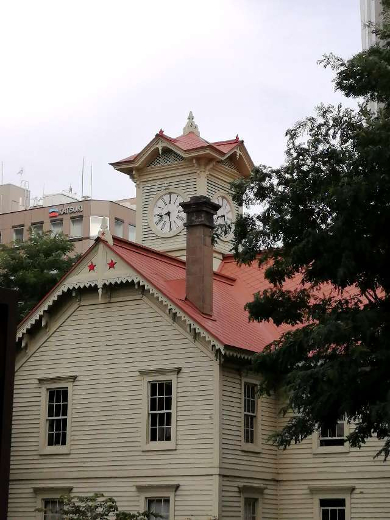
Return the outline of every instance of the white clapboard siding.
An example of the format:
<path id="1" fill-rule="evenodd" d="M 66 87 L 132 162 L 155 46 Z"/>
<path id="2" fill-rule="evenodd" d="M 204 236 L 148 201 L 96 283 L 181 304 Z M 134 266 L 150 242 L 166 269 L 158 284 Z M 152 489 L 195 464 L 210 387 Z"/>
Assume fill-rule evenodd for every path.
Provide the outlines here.
<path id="1" fill-rule="evenodd" d="M 278 520 L 278 491 L 277 482 L 273 481 L 253 479 L 241 479 L 230 477 L 223 477 L 222 484 L 222 519 L 226 520 L 230 519 L 239 520 L 243 518 L 242 511 L 242 499 L 239 485 L 263 485 L 267 487 L 260 498 L 261 520 Z"/>
<path id="2" fill-rule="evenodd" d="M 299 444 L 290 446 L 287 450 L 278 450 L 278 477 L 280 484 L 280 520 L 289 520 L 293 518 L 313 519 L 313 498 L 307 486 L 354 486 L 355 488 L 351 496 L 351 520 L 377 520 L 390 518 L 390 464 L 383 462 L 383 458 L 373 459 L 382 444 L 376 439 L 371 439 L 360 449 L 350 448 L 350 452 L 324 453 L 319 450 L 315 453 L 313 449 L 313 439 L 309 438 Z M 284 418 L 280 418 L 278 428 L 282 427 L 291 415 Z"/>
<path id="3" fill-rule="evenodd" d="M 175 520 L 184 520 L 190 517 L 200 520 L 210 520 L 214 515 L 215 504 L 209 490 L 213 488 L 213 478 L 209 476 L 198 476 L 196 477 L 180 477 L 180 485 L 175 494 Z M 59 478 L 55 482 L 56 486 L 73 487 L 72 495 L 90 495 L 96 492 L 102 492 L 107 497 L 111 496 L 116 499 L 119 509 L 129 511 L 137 511 L 141 509 L 140 497 L 135 486 L 140 482 L 133 478 L 120 478 L 82 479 L 72 480 Z M 11 487 L 9 513 L 8 520 L 35 520 L 36 496 L 32 490 L 38 483 L 34 480 L 25 480 Z M 53 486 L 53 481 L 42 479 L 38 486 L 47 487 Z M 167 484 L 177 484 L 179 479 L 170 477 L 163 480 Z M 149 478 L 148 483 L 153 484 L 157 479 Z"/>
<path id="4" fill-rule="evenodd" d="M 383 478 L 374 479 L 365 477 L 363 474 L 360 479 L 356 479 L 346 478 L 341 480 L 333 478 L 331 473 L 327 479 L 307 480 L 294 480 L 281 482 L 279 486 L 279 520 L 290 520 L 294 519 L 313 520 L 313 495 L 310 493 L 309 486 L 315 485 L 324 486 L 354 486 L 355 488 L 351 494 L 351 520 L 388 520 L 390 517 L 390 504 L 389 481 Z M 321 497 L 325 498 L 326 494 L 325 492 Z"/>
<path id="5" fill-rule="evenodd" d="M 214 175 L 210 174 L 207 178 L 207 195 L 213 200 L 215 200 L 215 196 L 222 192 L 232 196 L 231 179 L 227 178 L 224 181 L 219 175 L 218 177 Z M 231 248 L 232 246 L 231 241 L 227 241 L 219 240 L 217 244 L 217 249 L 222 252 L 226 254 L 231 253 Z M 237 215 L 239 212 L 239 208 L 235 203 L 234 206 Z"/>
<path id="6" fill-rule="evenodd" d="M 306 478 L 320 479 L 326 477 L 331 473 L 333 478 L 355 477 L 359 479 L 362 475 L 371 476 L 374 478 L 385 477 L 390 478 L 390 464 L 383 464 L 383 458 L 374 458 L 383 443 L 375 438 L 369 439 L 365 445 L 360 449 L 356 448 L 352 448 L 347 452 L 325 453 L 319 449 L 314 453 L 313 446 L 313 439 L 311 437 L 298 444 L 290 446 L 287 450 L 278 452 L 278 470 L 280 479 L 295 479 L 299 477 Z M 278 426 L 280 428 L 287 422 L 289 415 L 285 418 L 280 418 Z"/>
<path id="7" fill-rule="evenodd" d="M 151 227 L 149 222 L 150 208 L 155 196 L 160 192 L 167 190 L 177 190 L 185 195 L 187 200 L 192 196 L 197 194 L 197 181 L 194 166 L 187 162 L 185 163 L 179 163 L 175 165 L 175 176 L 167 168 L 164 178 L 152 178 L 142 181 L 142 202 L 140 210 L 142 211 L 142 244 L 156 249 L 163 250 L 175 248 L 185 248 L 186 236 L 184 227 L 177 235 L 167 238 L 157 236 Z"/>
<path id="8" fill-rule="evenodd" d="M 265 397 L 259 400 L 259 406 L 261 433 L 261 453 L 253 453 L 241 450 L 242 428 L 242 378 L 240 370 L 231 368 L 223 367 L 223 392 L 222 401 L 223 405 L 222 418 L 222 467 L 230 469 L 235 472 L 238 471 L 253 472 L 260 478 L 275 478 L 277 469 L 276 465 L 277 457 L 277 452 L 276 448 L 267 442 L 268 436 L 276 430 L 276 421 L 274 399 Z"/>
<path id="9" fill-rule="evenodd" d="M 214 373 L 216 360 L 189 338 L 165 316 L 139 294 L 127 295 L 128 300 L 97 304 L 97 290 L 94 300 L 89 293 L 78 308 L 16 372 L 11 467 L 10 520 L 34 518 L 35 498 L 31 487 L 62 484 L 62 478 L 78 493 L 100 491 L 118 498 L 124 507 L 134 508 L 136 498 L 134 484 L 151 480 L 155 482 L 177 481 L 180 485 L 176 501 L 181 509 L 180 518 L 187 518 L 196 509 L 197 518 L 205 520 L 211 516 L 215 491 L 213 476 L 216 472 L 214 454 Z M 173 451 L 141 451 L 142 380 L 138 370 L 181 367 L 177 385 L 177 449 Z M 38 455 L 41 390 L 38 378 L 77 375 L 73 390 L 71 453 L 58 455 Z"/>

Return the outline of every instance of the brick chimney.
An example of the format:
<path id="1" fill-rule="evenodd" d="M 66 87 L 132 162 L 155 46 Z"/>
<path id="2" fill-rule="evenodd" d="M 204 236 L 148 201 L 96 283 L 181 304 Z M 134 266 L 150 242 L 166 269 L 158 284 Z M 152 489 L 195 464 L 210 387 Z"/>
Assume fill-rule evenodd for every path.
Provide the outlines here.
<path id="1" fill-rule="evenodd" d="M 187 230 L 186 245 L 186 298 L 193 304 L 204 314 L 212 315 L 213 311 L 213 256 L 212 233 L 214 226 L 214 216 L 220 207 L 219 205 L 213 202 L 207 196 L 192 196 L 188 202 L 184 202 L 180 204 L 187 217 L 185 226 Z"/>

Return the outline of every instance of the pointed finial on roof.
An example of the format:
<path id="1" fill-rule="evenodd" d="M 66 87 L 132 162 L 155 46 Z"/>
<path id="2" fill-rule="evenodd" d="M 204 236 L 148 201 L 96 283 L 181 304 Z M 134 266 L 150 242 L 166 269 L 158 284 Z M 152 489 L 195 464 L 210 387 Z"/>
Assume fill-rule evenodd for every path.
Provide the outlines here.
<path id="1" fill-rule="evenodd" d="M 111 245 L 113 245 L 113 239 L 108 226 L 108 221 L 107 217 L 103 217 L 102 219 L 101 226 L 99 230 L 98 235 L 101 239 L 106 241 L 107 242 Z"/>
<path id="2" fill-rule="evenodd" d="M 160 134 L 158 135 L 163 135 L 164 134 L 164 130 L 161 128 L 158 133 Z"/>
<path id="3" fill-rule="evenodd" d="M 237 133 L 235 140 L 238 142 L 239 141 L 239 137 Z"/>
<path id="4" fill-rule="evenodd" d="M 186 135 L 191 132 L 195 133 L 198 136 L 200 136 L 200 131 L 199 133 L 198 125 L 195 123 L 194 118 L 192 111 L 190 111 L 188 116 L 186 125 L 183 130 L 183 135 Z"/>

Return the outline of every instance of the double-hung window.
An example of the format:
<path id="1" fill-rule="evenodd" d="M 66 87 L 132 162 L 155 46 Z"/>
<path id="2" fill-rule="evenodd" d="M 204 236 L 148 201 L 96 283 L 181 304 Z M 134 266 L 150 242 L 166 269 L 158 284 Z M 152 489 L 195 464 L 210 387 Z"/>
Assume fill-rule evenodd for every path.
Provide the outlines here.
<path id="1" fill-rule="evenodd" d="M 325 498 L 319 500 L 320 504 L 320 520 L 346 520 L 346 502 L 345 498 L 331 498 L 327 499 Z"/>
<path id="2" fill-rule="evenodd" d="M 318 454 L 322 453 L 339 452 L 345 452 L 349 451 L 349 444 L 346 439 L 346 438 L 349 433 L 349 424 L 343 420 L 339 420 L 334 426 L 328 427 L 323 427 L 313 435 L 313 452 Z"/>
<path id="3" fill-rule="evenodd" d="M 157 484 L 135 485 L 140 495 L 140 510 L 149 512 L 152 518 L 168 520 L 174 520 L 175 516 L 175 494 L 180 484 L 160 484 L 162 485 Z"/>
<path id="4" fill-rule="evenodd" d="M 153 517 L 165 519 L 169 519 L 170 513 L 170 498 L 147 498 L 147 510 Z"/>
<path id="5" fill-rule="evenodd" d="M 355 488 L 354 486 L 325 484 L 327 485 L 309 485 L 309 490 L 313 496 L 314 506 L 314 520 L 351 520 L 351 495 Z"/>
<path id="6" fill-rule="evenodd" d="M 160 381 L 161 380 L 153 381 L 149 381 L 148 410 L 148 421 L 149 429 L 148 436 L 150 442 L 164 442 L 172 440 L 172 380 Z"/>
<path id="7" fill-rule="evenodd" d="M 261 486 L 239 485 L 239 489 L 241 494 L 242 504 L 242 514 L 241 516 L 242 520 L 260 520 L 262 516 L 261 513 L 261 506 L 263 493 L 266 486 L 260 485 Z"/>
<path id="8" fill-rule="evenodd" d="M 39 486 L 33 488 L 36 498 L 36 513 L 37 511 L 36 520 L 63 520 L 63 501 L 59 497 L 70 494 L 73 488 L 69 487 L 55 486 Z"/>
<path id="9" fill-rule="evenodd" d="M 257 498 L 245 498 L 244 501 L 244 520 L 257 520 L 257 516 L 258 500 Z"/>
<path id="10" fill-rule="evenodd" d="M 242 387 L 242 448 L 254 451 L 260 451 L 260 432 L 258 398 L 257 394 L 258 386 L 257 382 L 250 380 L 243 380 Z"/>
<path id="11" fill-rule="evenodd" d="M 140 370 L 139 372 L 143 379 L 143 392 L 142 449 L 147 450 L 153 450 L 176 449 L 176 404 L 177 378 L 180 368 L 173 369 Z"/>
<path id="12" fill-rule="evenodd" d="M 345 421 L 338 421 L 337 424 L 330 428 L 323 428 L 321 429 L 319 438 L 320 446 L 344 446 L 345 440 Z"/>
<path id="13" fill-rule="evenodd" d="M 48 389 L 47 400 L 46 428 L 47 434 L 47 446 L 66 446 L 67 442 L 68 424 L 68 414 L 69 392 L 67 387 L 57 387 Z"/>
<path id="14" fill-rule="evenodd" d="M 63 504 L 62 500 L 55 498 L 48 499 L 43 499 L 43 520 L 62 520 L 63 518 L 62 512 L 63 508 Z"/>
<path id="15" fill-rule="evenodd" d="M 71 420 L 72 400 L 72 387 L 75 376 L 70 377 L 44 378 L 39 380 L 42 387 L 41 406 L 41 418 L 40 451 L 41 454 L 61 453 L 70 453 Z"/>

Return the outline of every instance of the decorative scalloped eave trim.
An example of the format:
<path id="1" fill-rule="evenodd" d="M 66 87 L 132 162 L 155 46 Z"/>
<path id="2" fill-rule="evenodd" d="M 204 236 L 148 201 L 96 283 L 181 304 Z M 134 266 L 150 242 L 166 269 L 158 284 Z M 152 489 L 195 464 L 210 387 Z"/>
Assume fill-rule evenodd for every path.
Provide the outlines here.
<path id="1" fill-rule="evenodd" d="M 64 283 L 24 325 L 17 333 L 17 339 L 19 339 L 42 317 L 44 312 L 48 310 L 61 295 L 71 290 L 93 287 L 101 289 L 105 286 L 134 282 L 136 288 L 142 286 L 167 307 L 167 313 L 173 312 L 187 324 L 190 333 L 196 333 L 210 343 L 213 350 L 218 350 L 224 355 L 224 346 L 202 328 L 156 289 L 135 273 L 127 276 L 120 276 L 102 280 L 100 284 L 98 280 L 78 281 L 68 283 Z"/>
<path id="2" fill-rule="evenodd" d="M 17 332 L 17 339 L 20 339 L 43 315 L 54 303 L 59 297 L 70 289 L 83 288 L 92 287 L 97 286 L 97 280 L 89 280 L 89 281 L 69 283 L 70 284 L 64 284 L 57 289 L 44 303 L 37 312 L 32 315 L 26 322 Z"/>
<path id="3" fill-rule="evenodd" d="M 254 355 L 258 353 L 256 352 L 249 353 L 249 351 L 238 352 L 236 349 L 231 349 L 228 347 L 226 347 L 224 352 L 225 356 L 230 358 L 245 359 L 251 360 L 253 356 Z"/>

